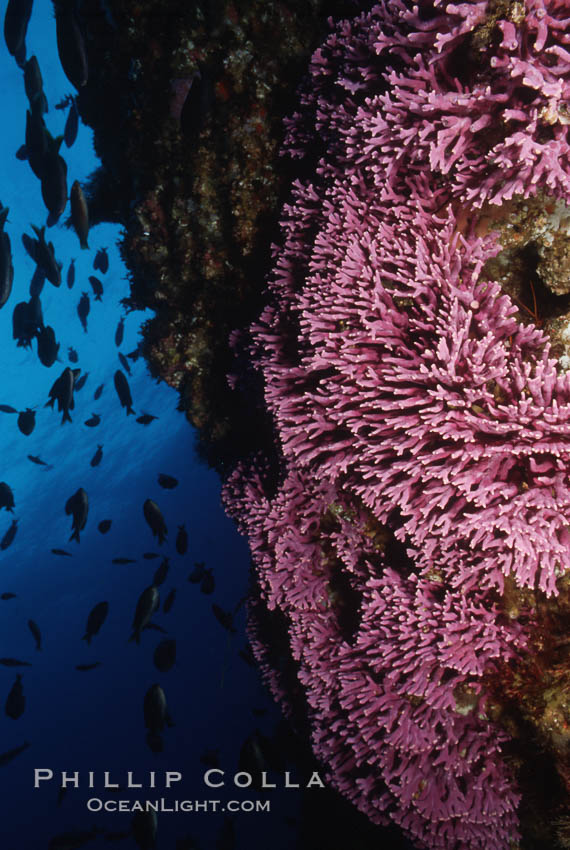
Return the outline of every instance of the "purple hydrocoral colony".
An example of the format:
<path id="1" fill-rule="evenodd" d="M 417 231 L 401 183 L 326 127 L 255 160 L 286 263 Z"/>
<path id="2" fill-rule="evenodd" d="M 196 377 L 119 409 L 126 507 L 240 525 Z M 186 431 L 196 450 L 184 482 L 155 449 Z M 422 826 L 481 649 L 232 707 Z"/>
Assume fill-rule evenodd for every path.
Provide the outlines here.
<path id="1" fill-rule="evenodd" d="M 517 307 L 482 270 L 501 249 L 497 234 L 478 236 L 476 209 L 543 194 L 561 201 L 570 199 L 570 18 L 562 18 L 567 2 L 536 0 L 506 4 L 386 1 L 351 22 L 343 22 L 314 56 L 300 111 L 288 124 L 287 152 L 316 165 L 312 181 L 297 182 L 283 221 L 283 241 L 270 284 L 271 302 L 252 331 L 250 354 L 265 378 L 266 401 L 275 421 L 283 458 L 281 482 L 270 492 L 255 464 L 237 469 L 226 485 L 226 503 L 250 541 L 261 593 L 252 608 L 253 646 L 274 693 L 286 706 L 303 695 L 316 756 L 328 767 L 330 782 L 378 824 L 393 819 L 422 847 L 446 850 L 507 850 L 518 837 L 518 790 L 500 751 L 507 738 L 491 721 L 486 681 L 528 644 L 528 620 L 509 619 L 500 601 L 506 580 L 553 595 L 570 556 L 570 374 L 559 374 L 544 332 L 516 322 Z M 259 629 L 259 605 L 283 617 L 296 678 L 295 692 Z"/>

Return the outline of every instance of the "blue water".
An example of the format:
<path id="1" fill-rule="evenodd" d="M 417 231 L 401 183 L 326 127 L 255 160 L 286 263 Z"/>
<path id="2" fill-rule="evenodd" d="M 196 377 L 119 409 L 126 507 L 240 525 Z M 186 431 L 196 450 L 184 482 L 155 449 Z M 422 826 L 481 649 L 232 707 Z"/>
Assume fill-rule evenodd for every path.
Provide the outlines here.
<path id="1" fill-rule="evenodd" d="M 19 433 L 14 415 L 0 413 L 1 479 L 14 489 L 15 514 L 0 510 L 0 538 L 16 516 L 19 526 L 14 543 L 0 555 L 0 592 L 16 593 L 18 598 L 0 602 L 0 655 L 30 661 L 34 666 L 17 670 L 0 666 L 0 753 L 30 741 L 27 751 L 0 769 L 2 799 L 1 850 L 42 850 L 54 835 L 72 830 L 102 829 L 86 847 L 136 847 L 132 836 L 116 844 L 105 840 L 105 833 L 128 831 L 132 814 L 91 815 L 85 808 L 89 797 L 132 799 L 265 799 L 268 795 L 228 789 L 211 792 L 203 785 L 200 757 L 206 750 L 218 749 L 221 768 L 233 774 L 244 739 L 257 727 L 270 734 L 277 716 L 255 672 L 236 653 L 245 646 L 243 605 L 236 614 L 237 635 L 230 636 L 212 615 L 211 602 L 232 610 L 247 591 L 249 561 L 248 550 L 221 509 L 218 478 L 196 459 L 194 433 L 177 407 L 177 393 L 150 378 L 142 358 L 132 364 L 131 391 L 137 416 L 146 411 L 160 417 L 145 428 L 120 407 L 112 379 L 119 365 L 114 335 L 129 288 L 117 248 L 118 228 L 103 224 L 89 231 L 89 250 L 81 251 L 76 234 L 62 225 L 71 208 L 46 232 L 63 267 L 63 284 L 58 290 L 46 281 L 41 297 L 45 324 L 54 326 L 60 347 L 59 360 L 49 369 L 39 362 L 34 341 L 32 349 L 18 348 L 12 338 L 12 311 L 17 302 L 27 300 L 35 265 L 22 248 L 21 235 L 47 222 L 38 179 L 15 154 L 24 141 L 26 108 L 23 75 L 1 41 L 0 52 L 0 111 L 3 117 L 0 158 L 0 201 L 10 209 L 5 229 L 11 238 L 15 276 L 13 294 L 0 312 L 1 372 L 0 404 L 37 409 L 36 428 L 29 437 Z M 144 631 L 139 646 L 128 642 L 136 602 L 161 560 L 142 560 L 145 550 L 171 556 L 170 575 L 160 590 L 162 603 L 172 586 L 178 589 L 172 612 L 153 617 L 178 643 L 177 665 L 165 675 L 153 667 L 153 649 L 164 636 L 156 631 Z M 53 136 L 62 133 L 67 113 L 54 105 L 74 90 L 60 68 L 51 3 L 36 1 L 27 36 L 27 55 L 38 57 L 50 108 L 45 121 Z M 290 791 L 274 797 L 271 813 L 235 815 L 236 848 L 291 847 L 284 816 L 295 817 L 300 795 Z M 157 848 L 174 848 L 179 837 L 195 835 L 203 849 L 216 848 L 224 814 L 159 814 Z M 164 732 L 164 753 L 154 755 L 147 746 L 143 717 L 143 694 L 156 681 L 164 687 L 174 726 Z M 168 770 L 183 772 L 185 782 L 174 791 L 105 794 L 98 779 L 105 769 L 125 785 L 127 770 L 139 775 Z M 61 425 L 61 414 L 44 406 L 53 383 L 67 364 L 90 373 L 85 387 L 76 394 L 71 424 Z M 75 146 L 60 149 L 68 165 L 68 190 L 76 178 L 82 183 L 96 167 L 90 130 L 81 125 Z M 70 540 L 71 518 L 65 515 L 65 502 L 81 486 L 89 493 L 89 516 L 79 544 Z M 99 772 L 96 791 L 71 789 L 58 806 L 60 771 Z M 146 498 L 157 501 L 168 524 L 168 542 L 159 547 L 144 520 L 142 510 Z M 22 672 L 27 708 L 17 721 L 4 715 L 4 702 L 18 672 Z M 109 618 L 90 646 L 81 640 L 90 609 L 103 600 L 109 601 Z M 216 591 L 208 597 L 186 579 L 196 561 L 204 561 L 216 577 Z M 132 312 L 126 318 L 123 354 L 134 350 L 142 324 L 151 313 Z M 106 276 L 92 270 L 93 257 L 101 246 L 108 247 L 110 267 Z M 174 545 L 177 527 L 184 522 L 189 534 L 189 553 L 178 557 Z M 75 309 L 84 290 L 92 302 L 85 334 Z M 33 769 L 52 769 L 55 780 L 33 789 Z M 87 276 L 95 273 L 104 284 L 103 303 L 95 302 Z M 41 627 L 44 648 L 38 653 L 26 622 L 31 618 Z M 175 490 L 163 490 L 156 481 L 160 471 L 175 476 L 181 482 Z M 76 283 L 70 291 L 64 280 L 70 259 L 76 259 Z M 98 444 L 103 444 L 103 460 L 96 469 L 89 466 Z M 102 665 L 91 672 L 77 672 L 74 665 L 98 661 Z M 112 518 L 112 530 L 103 537 L 96 527 L 102 519 Z M 26 455 L 38 455 L 54 468 L 49 469 L 31 464 Z M 101 426 L 91 429 L 83 424 L 95 412 L 101 416 Z M 136 558 L 135 564 L 112 565 L 114 556 Z M 68 345 L 78 350 L 78 364 L 67 362 Z M 51 548 L 67 549 L 73 557 L 53 556 Z M 100 383 L 106 386 L 98 402 L 92 396 Z M 268 710 L 263 717 L 252 715 L 252 708 Z"/>

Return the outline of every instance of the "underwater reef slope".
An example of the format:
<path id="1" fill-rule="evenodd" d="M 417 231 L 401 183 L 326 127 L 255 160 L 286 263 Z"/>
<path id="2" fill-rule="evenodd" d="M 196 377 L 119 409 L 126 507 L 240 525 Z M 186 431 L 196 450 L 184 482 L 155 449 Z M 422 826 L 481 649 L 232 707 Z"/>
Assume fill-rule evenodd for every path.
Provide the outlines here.
<path id="1" fill-rule="evenodd" d="M 466 2 L 386 0 L 351 20 L 342 21 L 313 56 L 298 110 L 288 122 L 286 149 L 300 170 L 285 208 L 267 305 L 248 333 L 235 333 L 232 342 L 241 363 L 247 356 L 264 379 L 266 403 L 274 421 L 282 458 L 279 473 L 260 455 L 239 465 L 225 485 L 225 503 L 250 543 L 259 588 L 250 606 L 250 633 L 256 657 L 276 698 L 290 715 L 308 724 L 315 756 L 326 766 L 330 783 L 376 824 L 396 823 L 419 849 L 440 850 L 507 850 L 570 845 L 570 670 L 569 666 L 570 448 L 570 279 L 570 9 L 561 0 L 485 0 Z M 244 380 L 236 367 L 233 384 Z"/>
<path id="2" fill-rule="evenodd" d="M 189 2 L 182 0 L 83 0 L 75 6 L 88 60 L 88 78 L 76 97 L 82 120 L 94 130 L 95 149 L 103 164 L 84 187 L 88 201 L 90 222 L 117 221 L 123 226 L 122 254 L 132 277 L 127 308 L 155 310 L 155 317 L 145 325 L 142 351 L 153 373 L 180 391 L 180 404 L 202 436 L 202 450 L 212 464 L 219 467 L 259 439 L 263 414 L 253 426 L 256 410 L 236 403 L 225 378 L 230 364 L 228 337 L 234 327 L 251 321 L 260 311 L 259 295 L 270 264 L 269 243 L 276 228 L 284 189 L 290 179 L 279 151 L 283 136 L 282 118 L 293 108 L 295 91 L 311 54 L 328 30 L 327 17 L 353 8 L 349 0 L 260 0 Z"/>

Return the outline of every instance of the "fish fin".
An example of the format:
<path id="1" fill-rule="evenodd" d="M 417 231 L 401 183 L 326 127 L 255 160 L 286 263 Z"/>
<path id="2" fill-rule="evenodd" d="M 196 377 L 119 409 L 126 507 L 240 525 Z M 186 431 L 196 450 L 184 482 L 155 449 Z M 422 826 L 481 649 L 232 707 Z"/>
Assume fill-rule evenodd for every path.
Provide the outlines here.
<path id="1" fill-rule="evenodd" d="M 64 412 L 62 420 L 62 424 L 66 422 L 72 422 L 72 420 L 68 410 L 66 409 Z"/>
<path id="2" fill-rule="evenodd" d="M 89 249 L 89 245 L 88 244 L 87 239 L 80 239 L 80 245 L 81 249 Z"/>
<path id="3" fill-rule="evenodd" d="M 126 410 L 127 415 L 131 415 L 129 414 L 135 415 L 135 411 L 133 410 L 131 406 L 128 406 Z"/>
<path id="4" fill-rule="evenodd" d="M 28 158 L 27 149 L 25 145 L 21 145 L 19 149 L 17 150 L 16 154 L 16 158 L 21 161 L 26 161 Z"/>
<path id="5" fill-rule="evenodd" d="M 72 534 L 69 539 L 69 541 L 74 540 L 75 540 L 79 543 L 80 541 L 79 530 L 76 529 Z"/>
<path id="6" fill-rule="evenodd" d="M 87 632 L 82 638 L 82 640 L 84 640 L 88 643 L 86 644 L 90 644 L 91 640 L 91 634 L 90 636 Z"/>

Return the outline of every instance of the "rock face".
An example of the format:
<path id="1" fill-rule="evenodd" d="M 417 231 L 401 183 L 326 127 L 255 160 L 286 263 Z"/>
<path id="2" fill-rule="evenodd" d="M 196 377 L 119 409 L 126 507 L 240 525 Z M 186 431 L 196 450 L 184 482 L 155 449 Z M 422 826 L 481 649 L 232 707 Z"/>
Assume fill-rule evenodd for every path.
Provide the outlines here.
<path id="1" fill-rule="evenodd" d="M 286 150 L 301 167 L 282 221 L 268 304 L 249 333 L 233 334 L 234 351 L 261 372 L 283 459 L 277 472 L 259 456 L 238 466 L 225 487 L 225 502 L 251 543 L 259 589 L 249 608 L 253 650 L 276 697 L 290 714 L 309 724 L 314 752 L 327 768 L 331 783 L 375 823 L 396 822 L 420 849 L 477 850 L 570 846 L 570 676 L 568 664 L 570 522 L 570 380 L 568 361 L 567 207 L 570 202 L 570 40 L 566 4 L 552 0 L 410 3 L 387 0 L 337 29 L 314 55 L 298 113 L 288 122 Z M 245 379 L 236 368 L 234 387 Z"/>

